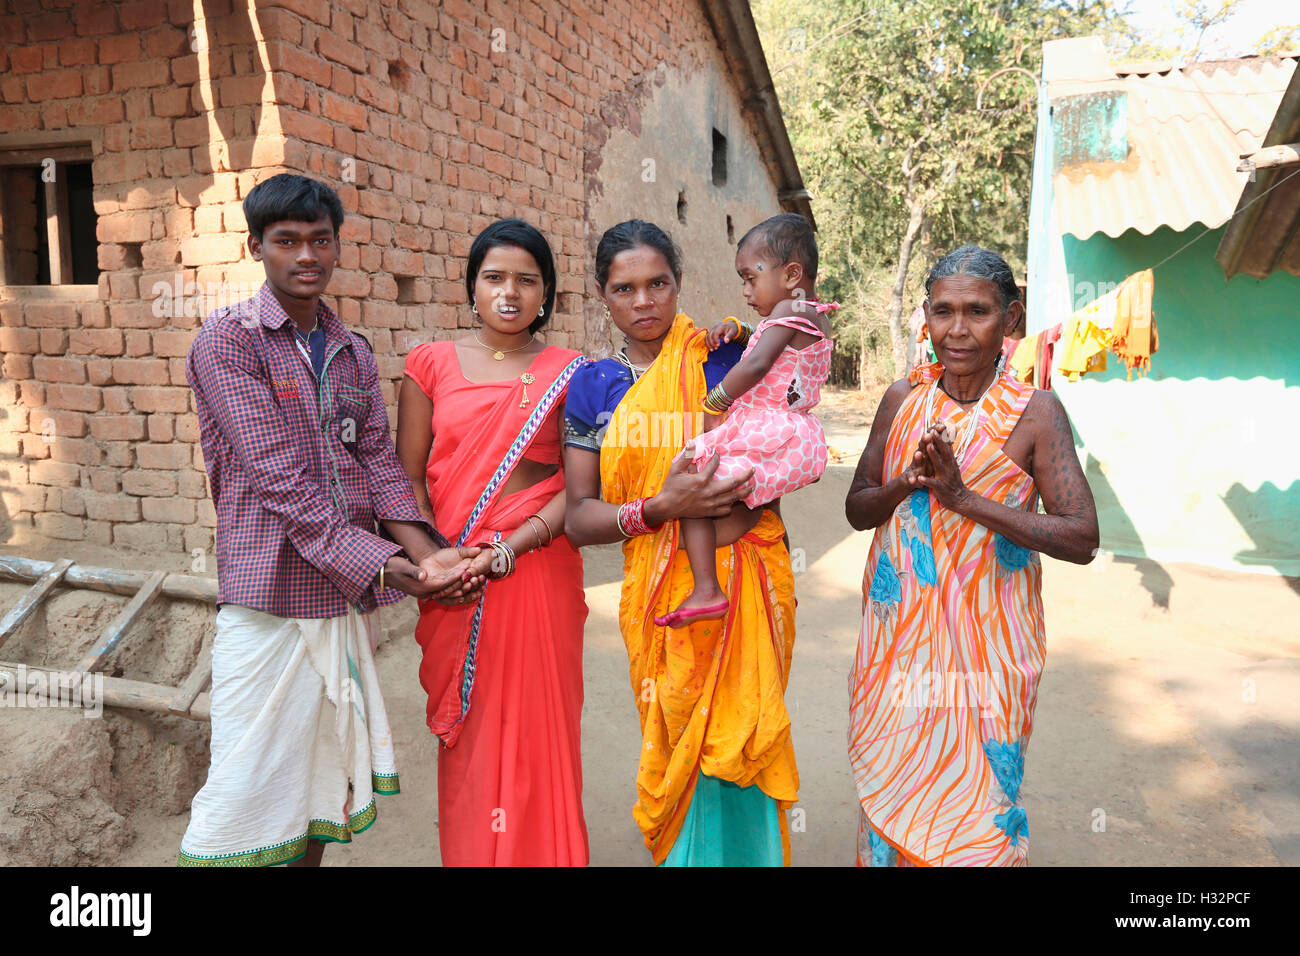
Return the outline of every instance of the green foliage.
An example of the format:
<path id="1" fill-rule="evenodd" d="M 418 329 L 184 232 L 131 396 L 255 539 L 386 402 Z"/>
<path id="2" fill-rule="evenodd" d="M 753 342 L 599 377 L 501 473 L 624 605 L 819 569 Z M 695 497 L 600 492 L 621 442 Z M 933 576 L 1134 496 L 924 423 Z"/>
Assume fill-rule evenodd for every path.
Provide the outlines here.
<path id="1" fill-rule="evenodd" d="M 837 318 L 844 339 L 878 347 L 887 331 L 884 307 L 899 263 L 910 249 L 904 241 L 909 219 L 918 203 L 924 210 L 915 252 L 923 269 L 908 269 L 906 312 L 916 303 L 925 268 L 944 251 L 970 241 L 998 250 L 1023 275 L 1036 113 L 1035 78 L 1040 72 L 1043 41 L 1096 32 L 1112 17 L 1104 0 L 1079 0 L 1075 3 L 1022 0 L 755 0 L 753 6 L 798 160 L 815 202 L 824 265 L 820 294 L 846 304 Z M 1025 72 L 994 73 L 1015 66 Z"/>

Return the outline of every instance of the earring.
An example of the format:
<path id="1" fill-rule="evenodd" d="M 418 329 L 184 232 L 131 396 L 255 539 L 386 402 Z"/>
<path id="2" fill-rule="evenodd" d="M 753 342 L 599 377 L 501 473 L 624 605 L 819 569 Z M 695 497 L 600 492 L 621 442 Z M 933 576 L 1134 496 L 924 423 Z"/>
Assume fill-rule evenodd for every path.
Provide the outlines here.
<path id="1" fill-rule="evenodd" d="M 477 305 L 476 304 L 476 300 L 471 299 L 471 310 L 473 314 L 478 315 Z"/>
<path id="2" fill-rule="evenodd" d="M 543 305 L 539 310 L 538 314 L 538 318 L 544 318 L 546 313 Z"/>
<path id="3" fill-rule="evenodd" d="M 612 317 L 609 308 L 606 303 L 603 307 L 603 317 L 605 321 L 610 322 L 612 321 Z"/>

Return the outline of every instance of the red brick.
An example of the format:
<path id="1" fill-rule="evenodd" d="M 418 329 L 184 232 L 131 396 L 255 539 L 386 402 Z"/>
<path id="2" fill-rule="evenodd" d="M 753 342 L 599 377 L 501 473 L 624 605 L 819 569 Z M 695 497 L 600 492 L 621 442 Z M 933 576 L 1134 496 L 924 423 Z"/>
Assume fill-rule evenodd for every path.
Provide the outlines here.
<path id="1" fill-rule="evenodd" d="M 216 235 L 182 240 L 181 245 L 182 264 L 186 266 L 197 266 L 240 261 L 244 245 L 244 237 L 237 235 Z"/>
<path id="2" fill-rule="evenodd" d="M 70 13 L 63 11 L 59 11 L 32 17 L 27 20 L 27 42 L 44 42 L 58 40 L 72 36 L 74 28 Z"/>
<path id="3" fill-rule="evenodd" d="M 63 438 L 82 438 L 86 435 L 87 427 L 86 417 L 83 413 L 75 411 L 40 410 L 32 413 L 30 428 L 31 432 L 50 442 Z"/>
<path id="4" fill-rule="evenodd" d="M 92 417 L 90 423 L 90 431 L 93 438 L 98 441 L 128 441 L 144 439 L 146 432 L 146 418 L 141 415 L 108 415 L 100 414 Z"/>
<path id="5" fill-rule="evenodd" d="M 60 99 L 78 96 L 82 94 L 82 78 L 80 72 L 73 70 L 63 70 L 43 73 L 29 77 L 27 83 L 28 99 L 34 102 L 50 99 Z"/>
<path id="6" fill-rule="evenodd" d="M 320 55 L 328 59 L 342 64 L 359 73 L 366 71 L 366 54 L 364 49 L 356 44 L 343 39 L 331 32 L 321 31 L 317 43 L 317 50 Z"/>
<path id="7" fill-rule="evenodd" d="M 62 540 L 83 540 L 85 531 L 83 519 L 76 517 L 54 512 L 44 512 L 36 515 L 34 521 L 35 530 L 45 537 Z"/>
<path id="8" fill-rule="evenodd" d="M 79 485 L 81 471 L 80 466 L 70 463 L 50 460 L 31 462 L 29 469 L 29 479 L 31 483 L 41 485 L 50 485 L 66 487 L 75 487 Z"/>
<path id="9" fill-rule="evenodd" d="M 135 384 L 144 385 L 165 385 L 169 382 L 167 364 L 163 359 L 138 359 L 120 358 L 113 361 L 113 376 L 116 382 L 129 385 Z"/>
<path id="10" fill-rule="evenodd" d="M 46 356 L 36 356 L 33 360 L 33 370 L 35 377 L 47 382 L 60 382 L 76 384 L 82 384 L 86 381 L 84 361 L 73 358 L 54 358 Z"/>
<path id="11" fill-rule="evenodd" d="M 153 337 L 153 346 L 155 354 L 161 357 L 184 357 L 188 355 L 189 349 L 196 334 L 194 331 L 180 331 L 168 330 L 156 332 Z"/>
<path id="12" fill-rule="evenodd" d="M 159 149 L 172 146 L 173 142 L 172 120 L 164 117 L 155 117 L 138 121 L 132 124 L 130 143 L 132 149 Z"/>
<path id="13" fill-rule="evenodd" d="M 169 85 L 169 61 L 160 58 L 129 63 L 120 63 L 112 67 L 112 88 L 116 91 L 123 91 L 138 88 Z"/>
<path id="14" fill-rule="evenodd" d="M 322 94 L 322 114 L 348 126 L 352 129 L 358 131 L 364 131 L 367 127 L 367 112 L 365 107 L 361 104 L 325 90 Z"/>
<path id="15" fill-rule="evenodd" d="M 145 54 L 151 58 L 158 57 L 171 57 L 189 53 L 191 49 L 191 37 L 183 30 L 167 25 L 160 25 L 148 31 L 145 35 Z"/>
<path id="16" fill-rule="evenodd" d="M 9 353 L 17 353 L 34 355 L 41 351 L 39 343 L 40 334 L 36 329 L 13 328 L 0 328 L 0 352 Z"/>
<path id="17" fill-rule="evenodd" d="M 156 444 L 138 444 L 135 448 L 140 467 L 146 469 L 175 470 L 189 467 L 192 457 L 191 446 L 186 444 L 173 443 L 164 445 Z"/>
<path id="18" fill-rule="evenodd" d="M 110 65 L 126 62 L 133 62 L 141 59 L 142 44 L 140 36 L 136 33 L 125 33 L 106 37 L 99 41 L 99 63 L 103 65 Z"/>
<path id="19" fill-rule="evenodd" d="M 331 148 L 334 143 L 333 125 L 319 117 L 294 110 L 286 110 L 281 113 L 282 125 L 285 135 L 293 136 Z"/>
<path id="20" fill-rule="evenodd" d="M 84 496 L 86 512 L 91 519 L 115 522 L 138 522 L 141 517 L 140 499 L 120 495 L 112 495 L 90 492 Z"/>
<path id="21" fill-rule="evenodd" d="M 161 24 L 166 24 L 169 20 L 166 0 L 131 0 L 121 5 L 120 12 L 122 28 L 127 30 L 144 31 Z"/>
<path id="22" fill-rule="evenodd" d="M 172 442 L 174 438 L 174 430 L 171 416 L 165 415 L 150 415 L 148 421 L 148 436 L 150 441 L 162 443 Z"/>
<path id="23" fill-rule="evenodd" d="M 68 105 L 68 116 L 70 125 L 105 125 L 121 122 L 124 117 L 123 101 L 118 97 L 108 96 L 82 99 Z"/>
<path id="24" fill-rule="evenodd" d="M 25 325 L 34 328 L 75 328 L 78 324 L 78 310 L 75 305 L 63 303 L 43 303 L 28 305 L 25 312 Z"/>
<path id="25" fill-rule="evenodd" d="M 117 494 L 121 491 L 119 474 L 115 469 L 107 468 L 93 468 L 90 475 L 92 489 L 102 494 Z"/>
<path id="26" fill-rule="evenodd" d="M 190 389 L 181 387 L 136 387 L 131 394 L 131 402 L 136 410 L 146 413 L 184 413 L 189 411 Z"/>
<path id="27" fill-rule="evenodd" d="M 123 350 L 123 333 L 118 329 L 75 329 L 70 334 L 69 351 L 75 354 L 91 354 L 105 356 L 114 356 L 121 355 Z"/>
<path id="28" fill-rule="evenodd" d="M 149 521 L 167 522 L 178 524 L 190 524 L 196 520 L 195 500 L 182 497 L 169 497 L 163 498 L 155 497 L 140 499 L 144 520 Z"/>
<path id="29" fill-rule="evenodd" d="M 177 474 L 172 471 L 150 471 L 136 470 L 122 475 L 121 480 L 123 491 L 129 494 L 142 496 L 163 497 L 171 496 L 177 494 Z"/>
<path id="30" fill-rule="evenodd" d="M 253 105 L 262 103 L 266 80 L 264 76 L 234 76 L 221 78 L 216 84 L 221 107 L 233 107 L 243 105 Z"/>
<path id="31" fill-rule="evenodd" d="M 11 50 L 10 57 L 10 67 L 15 74 L 36 73 L 43 69 L 43 61 L 42 52 L 39 47 L 17 47 Z"/>
<path id="32" fill-rule="evenodd" d="M 41 352 L 46 356 L 61 356 L 66 353 L 68 342 L 68 332 L 61 329 L 46 329 L 40 331 Z"/>
<path id="33" fill-rule="evenodd" d="M 136 210 L 115 213 L 99 217 L 97 225 L 97 236 L 100 242 L 111 243 L 134 243 L 147 241 L 152 237 L 153 225 L 156 217 L 152 211 L 144 210 Z"/>

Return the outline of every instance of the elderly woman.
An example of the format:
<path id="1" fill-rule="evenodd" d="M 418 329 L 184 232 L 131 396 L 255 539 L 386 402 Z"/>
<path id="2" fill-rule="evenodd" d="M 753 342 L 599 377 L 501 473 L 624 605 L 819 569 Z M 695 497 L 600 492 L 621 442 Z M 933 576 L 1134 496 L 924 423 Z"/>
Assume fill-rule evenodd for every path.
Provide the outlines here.
<path id="1" fill-rule="evenodd" d="M 735 341 L 709 351 L 705 332 L 677 309 L 682 270 L 679 251 L 667 234 L 651 223 L 632 219 L 604 233 L 596 251 L 596 281 L 610 319 L 628 341 L 618 356 L 584 367 L 571 380 L 566 406 L 567 535 L 577 545 L 623 541 L 625 561 L 620 618 L 642 730 L 635 816 L 656 865 L 780 865 L 790 858 L 785 812 L 797 797 L 798 780 L 784 699 L 794 637 L 794 585 L 781 519 L 771 506 L 719 520 L 715 568 L 730 600 L 725 620 L 699 620 L 677 630 L 655 624 L 655 617 L 678 605 L 694 585 L 678 523 L 681 518 L 724 518 L 748 492 L 752 469 L 726 480 L 713 480 L 717 457 L 697 473 L 679 453 L 702 426 L 701 401 L 741 356 Z"/>
<path id="2" fill-rule="evenodd" d="M 927 276 L 925 311 L 937 359 L 889 387 L 882 400 L 846 501 L 847 520 L 856 529 L 876 528 L 864 576 L 864 618 L 850 684 L 850 756 L 861 806 L 858 852 L 859 865 L 1026 865 L 1029 829 L 1019 793 L 1045 649 L 1039 551 L 1073 563 L 1088 564 L 1099 542 L 1095 506 L 1077 457 L 1068 420 L 1058 398 L 1002 374 L 1002 340 L 1024 314 L 1010 268 L 996 253 L 966 245 L 943 258 Z"/>

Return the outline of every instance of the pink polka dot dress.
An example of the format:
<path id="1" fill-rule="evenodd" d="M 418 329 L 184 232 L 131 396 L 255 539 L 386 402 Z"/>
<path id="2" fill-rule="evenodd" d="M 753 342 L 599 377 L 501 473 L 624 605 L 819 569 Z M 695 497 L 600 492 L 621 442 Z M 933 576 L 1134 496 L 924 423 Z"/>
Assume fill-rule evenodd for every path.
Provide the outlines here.
<path id="1" fill-rule="evenodd" d="M 756 328 L 744 351 L 747 356 L 768 328 L 779 324 L 818 336 L 820 340 L 800 350 L 786 347 L 763 379 L 736 400 L 718 427 L 695 438 L 694 464 L 701 469 L 716 450 L 721 458 L 714 478 L 722 481 L 753 467 L 755 490 L 743 501 L 752 510 L 816 481 L 824 472 L 829 457 L 822 424 L 812 412 L 829 373 L 833 345 L 810 320 L 799 316 L 764 319 Z"/>

